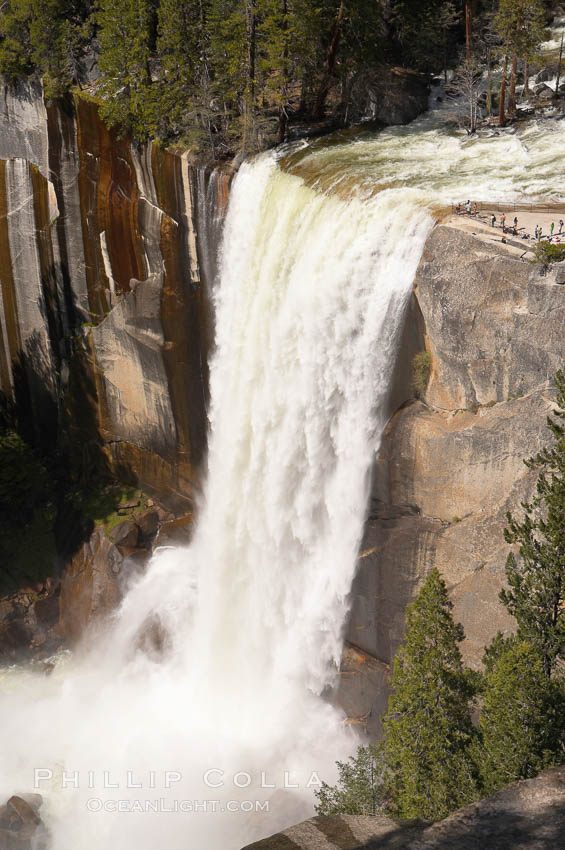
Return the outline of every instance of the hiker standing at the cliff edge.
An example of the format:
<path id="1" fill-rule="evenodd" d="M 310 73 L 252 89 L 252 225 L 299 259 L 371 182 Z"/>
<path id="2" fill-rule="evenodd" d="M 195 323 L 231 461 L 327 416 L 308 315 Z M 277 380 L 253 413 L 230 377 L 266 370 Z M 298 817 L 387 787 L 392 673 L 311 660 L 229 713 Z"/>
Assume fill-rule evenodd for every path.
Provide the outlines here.
<path id="1" fill-rule="evenodd" d="M 554 228 L 555 226 L 554 222 L 551 222 L 550 227 L 550 237 L 552 237 L 554 232 Z"/>
<path id="2" fill-rule="evenodd" d="M 504 213 L 503 213 L 501 217 L 501 226 L 504 232 L 505 228 L 505 225 L 506 217 Z"/>
<path id="3" fill-rule="evenodd" d="M 495 227 L 496 220 L 496 216 L 493 214 L 492 213 L 490 223 L 493 228 Z"/>
<path id="4" fill-rule="evenodd" d="M 563 229 L 564 224 L 563 220 L 560 219 L 559 222 L 559 234 L 561 234 Z"/>

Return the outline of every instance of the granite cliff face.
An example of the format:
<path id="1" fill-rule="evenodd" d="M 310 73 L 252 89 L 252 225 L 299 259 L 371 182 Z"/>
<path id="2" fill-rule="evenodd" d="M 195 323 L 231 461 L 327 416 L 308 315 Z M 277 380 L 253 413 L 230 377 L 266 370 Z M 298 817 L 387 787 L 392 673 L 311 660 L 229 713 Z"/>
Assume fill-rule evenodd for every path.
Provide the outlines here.
<path id="1" fill-rule="evenodd" d="M 503 247 L 489 244 L 481 238 L 450 224 L 437 226 L 430 236 L 418 270 L 399 368 L 400 382 L 397 393 L 406 388 L 406 363 L 414 350 L 426 348 L 431 355 L 431 376 L 423 401 L 408 400 L 392 415 L 375 468 L 374 487 L 360 567 L 353 590 L 353 608 L 347 636 L 360 658 L 377 659 L 385 670 L 402 639 L 406 604 L 411 602 L 432 565 L 436 565 L 445 577 L 455 606 L 454 615 L 465 627 L 464 655 L 469 663 L 478 667 L 484 647 L 498 630 L 511 630 L 514 624 L 498 601 L 508 549 L 502 535 L 507 511 L 520 513 L 520 503 L 534 495 L 535 475 L 522 462 L 550 440 L 545 420 L 552 407 L 551 379 L 564 360 L 565 287 L 558 285 L 554 276 L 540 277 L 539 268 L 524 261 Z M 377 716 L 386 708 L 386 686 L 372 703 L 366 697 L 363 711 L 369 730 L 378 731 Z M 366 662 L 356 666 L 357 689 L 367 688 Z"/>
<path id="2" fill-rule="evenodd" d="M 156 496 L 163 505 L 185 512 L 198 485 L 206 446 L 208 362 L 213 330 L 211 295 L 231 175 L 229 168 L 211 169 L 153 145 L 139 149 L 108 131 L 87 99 L 45 107 L 40 88 L 31 84 L 0 91 L 0 388 L 25 408 L 37 440 L 51 446 L 65 424 L 86 458 L 103 462 Z M 505 249 L 448 223 L 437 226 L 429 238 L 415 282 L 390 403 L 391 418 L 375 468 L 373 495 L 361 555 L 340 679 L 340 698 L 352 721 L 378 733 L 378 717 L 386 705 L 389 664 L 402 638 L 405 609 L 434 563 L 445 575 L 467 636 L 464 651 L 469 662 L 478 665 L 484 645 L 497 630 L 513 627 L 498 601 L 507 549 L 502 534 L 506 514 L 532 495 L 533 477 L 521 461 L 546 441 L 545 415 L 551 408 L 551 377 L 562 364 L 565 289 Z M 428 349 L 433 368 L 424 400 L 413 400 L 410 364 L 414 353 Z M 103 540 L 90 542 L 100 560 Z"/>
<path id="3" fill-rule="evenodd" d="M 39 86 L 21 84 L 17 89 L 3 87 L 0 96 L 0 281 L 0 387 L 27 407 L 38 439 L 52 444 L 66 413 L 84 449 L 102 444 L 108 465 L 174 504 L 186 503 L 197 484 L 206 441 L 207 364 L 212 332 L 210 294 L 231 172 L 192 164 L 186 155 L 175 155 L 152 145 L 139 149 L 109 131 L 99 119 L 95 105 L 84 99 L 45 108 Z"/>

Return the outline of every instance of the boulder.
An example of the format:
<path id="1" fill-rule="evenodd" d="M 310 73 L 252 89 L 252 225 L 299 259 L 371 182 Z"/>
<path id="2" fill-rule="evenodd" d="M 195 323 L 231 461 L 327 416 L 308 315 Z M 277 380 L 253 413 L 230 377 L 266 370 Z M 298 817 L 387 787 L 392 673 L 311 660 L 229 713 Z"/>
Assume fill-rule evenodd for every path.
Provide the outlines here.
<path id="1" fill-rule="evenodd" d="M 113 528 L 108 534 L 109 539 L 117 546 L 131 548 L 135 548 L 137 545 L 139 537 L 139 528 L 136 523 L 130 520 L 126 520 Z"/>
<path id="2" fill-rule="evenodd" d="M 35 827 L 39 823 L 41 819 L 38 814 L 37 810 L 38 806 L 32 806 L 29 801 L 19 796 L 13 795 L 7 802 L 7 808 L 10 813 L 13 814 L 15 819 L 18 820 L 23 827 Z"/>
<path id="3" fill-rule="evenodd" d="M 557 64 L 549 64 L 543 68 L 536 74 L 535 79 L 536 84 L 544 83 L 553 79 L 557 76 L 557 70 L 558 72 Z"/>
<path id="4" fill-rule="evenodd" d="M 48 834 L 38 813 L 42 803 L 41 795 L 35 794 L 23 794 L 21 795 L 13 795 L 4 806 L 0 806 L 0 850 L 42 850 L 46 850 Z"/>
<path id="5" fill-rule="evenodd" d="M 136 515 L 135 520 L 140 532 L 141 539 L 143 542 L 150 541 L 157 533 L 159 526 L 159 516 L 156 509 L 152 508 Z"/>
<path id="6" fill-rule="evenodd" d="M 384 126 L 408 124 L 428 108 L 429 86 L 426 77 L 413 71 L 399 67 L 383 68 L 376 72 L 369 72 L 358 75 L 352 84 L 350 98 L 351 103 L 347 119 L 352 122 L 369 120 Z"/>
<path id="7" fill-rule="evenodd" d="M 565 845 L 565 767 L 560 767 L 545 772 L 534 779 L 513 783 L 491 797 L 461 809 L 440 822 L 430 825 L 421 823 L 396 821 L 386 817 L 348 816 L 316 817 L 269 837 L 246 846 L 244 850 L 349 850 L 555 850 Z"/>
<path id="8" fill-rule="evenodd" d="M 554 97 L 554 92 L 552 88 L 548 86 L 544 83 L 538 83 L 533 88 L 533 92 L 535 96 L 539 99 L 546 99 Z"/>

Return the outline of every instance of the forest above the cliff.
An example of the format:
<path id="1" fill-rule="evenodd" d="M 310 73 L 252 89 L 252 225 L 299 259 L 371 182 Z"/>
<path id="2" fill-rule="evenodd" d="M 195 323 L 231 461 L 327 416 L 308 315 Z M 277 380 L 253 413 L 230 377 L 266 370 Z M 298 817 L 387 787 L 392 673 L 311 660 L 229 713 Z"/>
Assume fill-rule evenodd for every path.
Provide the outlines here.
<path id="1" fill-rule="evenodd" d="M 0 12 L 0 72 L 11 85 L 23 76 L 41 75 L 47 99 L 61 98 L 74 88 L 96 97 L 104 120 L 139 140 L 150 136 L 163 142 L 207 148 L 217 156 L 228 155 L 239 149 L 254 150 L 285 139 L 289 120 L 320 121 L 329 117 L 337 127 L 362 118 L 367 95 L 387 86 L 386 68 L 398 65 L 426 75 L 456 66 L 464 54 L 482 64 L 531 58 L 532 45 L 510 45 L 495 16 L 509 18 L 507 6 L 515 8 L 539 42 L 539 28 L 555 11 L 555 4 L 545 0 L 320 0 L 316 4 L 307 0 L 4 0 Z"/>

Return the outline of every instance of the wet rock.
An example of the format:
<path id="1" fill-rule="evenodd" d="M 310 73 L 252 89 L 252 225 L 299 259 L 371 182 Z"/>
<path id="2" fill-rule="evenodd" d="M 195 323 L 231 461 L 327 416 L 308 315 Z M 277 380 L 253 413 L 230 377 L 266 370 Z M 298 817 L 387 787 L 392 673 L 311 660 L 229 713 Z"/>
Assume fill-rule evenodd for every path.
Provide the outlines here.
<path id="1" fill-rule="evenodd" d="M 115 545 L 130 548 L 136 548 L 139 537 L 139 528 L 136 522 L 127 520 L 116 526 L 109 532 L 108 536 Z"/>
<path id="2" fill-rule="evenodd" d="M 47 628 L 54 626 L 58 622 L 59 616 L 59 602 L 58 593 L 38 599 L 34 605 L 35 616 L 39 624 Z"/>
<path id="3" fill-rule="evenodd" d="M 336 702 L 346 715 L 348 724 L 357 728 L 360 733 L 368 735 L 372 738 L 379 738 L 382 733 L 380 719 L 387 709 L 390 667 L 362 650 L 347 644 L 343 650 L 335 697 Z"/>
<path id="4" fill-rule="evenodd" d="M 154 543 L 155 546 L 171 545 L 178 546 L 188 545 L 190 541 L 194 522 L 194 515 L 190 512 L 185 515 L 163 522 L 159 529 L 157 536 Z"/>
<path id="5" fill-rule="evenodd" d="M 83 544 L 66 567 L 61 580 L 60 615 L 57 631 L 66 641 L 73 643 L 79 639 L 89 625 L 110 613 L 118 603 L 121 597 L 119 574 L 123 558 L 113 542 L 105 535 L 103 526 L 95 529 L 89 541 Z"/>
<path id="6" fill-rule="evenodd" d="M 157 511 L 154 509 L 150 509 L 136 515 L 135 521 L 140 531 L 140 534 L 142 541 L 149 541 L 154 537 L 158 530 L 159 526 L 159 517 Z"/>

